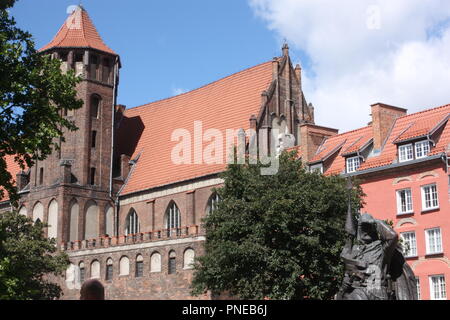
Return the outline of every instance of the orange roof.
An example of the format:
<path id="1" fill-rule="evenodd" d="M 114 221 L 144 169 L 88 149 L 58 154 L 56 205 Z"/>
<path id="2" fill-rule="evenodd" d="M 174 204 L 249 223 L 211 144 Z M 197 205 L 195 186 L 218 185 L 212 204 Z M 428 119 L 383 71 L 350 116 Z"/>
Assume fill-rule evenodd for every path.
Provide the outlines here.
<path id="1" fill-rule="evenodd" d="M 270 61 L 237 73 L 192 91 L 167 99 L 155 102 L 142 106 L 126 110 L 118 135 L 119 150 L 130 155 L 132 159 L 139 158 L 120 194 L 124 195 L 164 185 L 224 171 L 227 164 L 194 164 L 194 121 L 202 121 L 203 132 L 209 129 L 218 129 L 225 139 L 227 129 L 250 129 L 250 117 L 259 113 L 261 105 L 261 93 L 267 89 L 272 81 L 272 62 Z M 179 141 L 170 141 L 175 129 L 186 129 L 192 137 L 191 142 L 191 152 L 192 164 L 174 164 L 171 158 L 171 154 L 174 147 L 179 145 Z M 226 143 L 223 139 L 224 160 L 226 153 Z M 203 141 L 204 149 L 212 143 Z"/>
<path id="2" fill-rule="evenodd" d="M 39 50 L 44 51 L 54 48 L 71 48 L 75 47 L 96 49 L 110 54 L 117 55 L 116 53 L 105 44 L 101 38 L 88 14 L 84 8 L 80 6 L 78 6 L 67 19 L 51 42 Z"/>
<path id="3" fill-rule="evenodd" d="M 427 110 L 398 118 L 395 123 L 383 148 L 379 154 L 368 158 L 361 165 L 358 171 L 362 171 L 373 168 L 386 166 L 392 164 L 397 161 L 397 143 L 427 135 L 444 126 L 435 147 L 432 147 L 429 154 L 431 156 L 450 151 L 450 125 L 448 120 L 450 116 L 450 104 L 436 108 Z M 344 156 L 359 150 L 370 142 L 373 137 L 372 126 L 368 127 L 345 133 L 329 138 L 318 151 L 315 160 L 320 161 L 332 151 L 345 141 L 345 143 L 340 150 L 339 156 L 333 159 L 331 166 L 326 171 L 327 175 L 344 173 L 346 165 Z"/>
<path id="4" fill-rule="evenodd" d="M 448 114 L 438 112 L 429 116 L 425 118 L 417 118 L 416 121 L 412 122 L 408 127 L 395 141 L 396 143 L 429 134 L 429 133 L 445 120 L 448 116 Z"/>
<path id="5" fill-rule="evenodd" d="M 5 157 L 7 168 L 6 168 L 10 173 L 11 174 L 13 179 L 14 179 L 15 181 L 16 177 L 15 175 L 21 171 L 20 166 L 14 160 L 15 157 L 10 155 L 6 155 Z M 4 197 L 0 199 L 0 202 L 4 202 L 9 200 L 9 195 L 3 187 L 0 187 L 0 189 L 4 191 L 5 192 Z"/>
<path id="6" fill-rule="evenodd" d="M 398 118 L 396 121 L 384 148 L 379 156 L 367 159 L 367 161 L 360 166 L 359 171 L 372 168 L 379 167 L 391 164 L 395 162 L 398 156 L 397 151 L 397 142 L 422 136 L 429 133 L 450 114 L 450 105 L 446 105 L 444 106 L 427 110 L 409 115 Z M 445 143 L 445 136 L 441 136 L 439 143 L 441 144 Z M 431 148 L 430 155 L 436 152 L 436 148 Z M 446 144 L 450 143 L 449 139 Z"/>
<path id="7" fill-rule="evenodd" d="M 322 161 L 333 154 L 339 151 L 338 155 L 332 162 L 330 166 L 327 170 L 326 174 L 330 174 L 341 173 L 345 168 L 345 158 L 343 155 L 358 151 L 368 143 L 372 138 L 372 126 L 367 127 L 333 136 L 327 139 L 318 151 L 318 152 L 311 162 L 315 162 Z"/>

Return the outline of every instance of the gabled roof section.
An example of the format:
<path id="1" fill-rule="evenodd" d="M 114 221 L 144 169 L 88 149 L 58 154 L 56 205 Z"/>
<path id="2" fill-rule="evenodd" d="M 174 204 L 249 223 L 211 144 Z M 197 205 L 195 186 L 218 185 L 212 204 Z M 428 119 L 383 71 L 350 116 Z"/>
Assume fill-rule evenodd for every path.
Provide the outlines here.
<path id="1" fill-rule="evenodd" d="M 372 126 L 344 133 L 328 138 L 318 150 L 315 157 L 309 162 L 312 163 L 325 161 L 334 154 L 339 151 L 340 156 L 351 153 L 359 151 L 359 149 L 363 147 L 373 138 L 372 133 Z"/>
<path id="2" fill-rule="evenodd" d="M 444 121 L 450 115 L 450 104 L 436 108 L 427 110 L 398 118 L 396 121 L 388 138 L 384 148 L 378 156 L 367 159 L 367 161 L 363 163 L 359 169 L 359 171 L 380 167 L 392 164 L 397 161 L 398 154 L 397 145 L 400 141 L 405 141 L 417 138 L 424 137 L 438 127 L 449 123 Z M 446 136 L 442 134 L 437 145 L 441 146 L 446 143 L 450 143 L 450 139 L 445 142 Z M 434 154 L 438 151 L 437 146 L 431 148 L 429 156 Z"/>
<path id="3" fill-rule="evenodd" d="M 429 135 L 431 134 L 441 127 L 449 119 L 449 114 L 444 114 L 440 112 L 435 112 L 424 118 L 418 118 L 409 125 L 404 132 L 403 132 L 395 139 L 394 143 L 399 143 Z"/>
<path id="4" fill-rule="evenodd" d="M 250 117 L 259 113 L 261 105 L 261 93 L 268 88 L 272 80 L 272 62 L 270 61 L 237 73 L 189 92 L 173 97 L 138 107 L 126 110 L 119 131 L 118 143 L 126 146 L 118 145 L 119 150 L 128 150 L 132 160 L 140 155 L 139 159 L 134 166 L 121 192 L 121 196 L 161 186 L 218 173 L 224 171 L 226 167 L 226 163 L 214 164 L 194 164 L 194 121 L 201 121 L 202 134 L 209 129 L 217 129 L 223 136 L 223 158 L 225 163 L 227 153 L 225 139 L 227 129 L 237 130 L 241 128 L 245 130 L 250 128 Z M 192 164 L 174 164 L 171 158 L 171 153 L 175 146 L 179 145 L 180 141 L 172 141 L 172 134 L 177 129 L 184 129 L 191 134 L 191 154 Z M 213 141 L 203 141 L 203 150 L 210 145 Z M 130 150 L 129 144 L 134 145 Z"/>
<path id="5" fill-rule="evenodd" d="M 51 42 L 39 50 L 42 51 L 46 51 L 53 48 L 89 48 L 99 50 L 110 54 L 117 55 L 115 52 L 104 43 L 87 12 L 82 6 L 78 6 L 67 19 Z"/>

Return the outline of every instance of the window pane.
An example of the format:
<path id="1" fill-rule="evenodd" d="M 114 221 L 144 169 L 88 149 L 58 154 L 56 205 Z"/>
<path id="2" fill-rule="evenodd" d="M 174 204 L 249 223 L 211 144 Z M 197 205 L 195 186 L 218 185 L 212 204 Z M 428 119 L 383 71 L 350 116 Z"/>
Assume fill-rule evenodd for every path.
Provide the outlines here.
<path id="1" fill-rule="evenodd" d="M 438 197 L 437 186 L 435 185 L 429 185 L 431 186 L 426 186 L 422 187 L 422 189 L 423 205 L 424 209 L 434 209 L 439 207 Z"/>
<path id="2" fill-rule="evenodd" d="M 168 273 L 171 274 L 177 273 L 176 272 L 176 258 L 169 258 L 169 264 Z"/>
<path id="3" fill-rule="evenodd" d="M 414 159 L 413 154 L 413 149 L 412 144 L 408 144 L 410 145 L 399 146 L 399 160 L 400 162 L 409 161 Z"/>
<path id="4" fill-rule="evenodd" d="M 406 190 L 401 190 L 397 192 L 398 202 L 398 213 L 402 214 L 405 213 L 409 213 L 413 211 L 412 198 L 412 194 L 410 189 L 404 189 Z"/>
<path id="5" fill-rule="evenodd" d="M 136 261 L 136 277 L 142 277 L 143 275 L 143 263 L 142 261 L 138 261 L 137 263 Z"/>
<path id="6" fill-rule="evenodd" d="M 447 298 L 446 295 L 445 276 L 432 276 L 431 278 L 430 276 L 431 298 L 433 300 L 444 300 Z"/>
<path id="7" fill-rule="evenodd" d="M 358 157 L 354 157 L 352 158 L 348 158 L 347 161 L 347 172 L 349 173 L 356 172 L 357 170 L 360 166 L 360 158 Z"/>
<path id="8" fill-rule="evenodd" d="M 415 232 L 408 232 L 404 233 L 400 233 L 403 240 L 403 251 L 405 255 L 405 257 L 413 257 L 417 256 L 417 250 L 416 237 Z"/>
<path id="9" fill-rule="evenodd" d="M 430 254 L 441 253 L 442 251 L 442 246 L 441 231 L 438 227 L 437 229 L 433 229 L 429 230 L 426 231 L 427 239 L 427 245 L 428 243 L 427 249 L 427 253 Z"/>

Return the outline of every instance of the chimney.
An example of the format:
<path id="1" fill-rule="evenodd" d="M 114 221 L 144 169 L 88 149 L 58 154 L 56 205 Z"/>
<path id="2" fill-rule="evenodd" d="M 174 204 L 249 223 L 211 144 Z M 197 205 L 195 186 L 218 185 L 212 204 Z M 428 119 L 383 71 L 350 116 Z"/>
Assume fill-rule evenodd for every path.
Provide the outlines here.
<path id="1" fill-rule="evenodd" d="M 299 130 L 299 138 L 298 144 L 301 148 L 302 154 L 302 158 L 304 162 L 309 162 L 313 158 L 316 153 L 318 149 L 322 144 L 325 139 L 338 134 L 338 130 L 336 129 L 318 126 L 313 124 L 304 123 L 300 125 Z"/>
<path id="2" fill-rule="evenodd" d="M 16 183 L 18 190 L 19 191 L 20 191 L 26 187 L 29 182 L 28 179 L 28 174 L 22 171 L 20 171 L 20 172 L 16 174 Z"/>
<path id="3" fill-rule="evenodd" d="M 371 106 L 372 114 L 372 124 L 374 140 L 374 150 L 380 150 L 397 118 L 407 115 L 407 109 L 397 107 L 381 103 L 376 103 Z"/>

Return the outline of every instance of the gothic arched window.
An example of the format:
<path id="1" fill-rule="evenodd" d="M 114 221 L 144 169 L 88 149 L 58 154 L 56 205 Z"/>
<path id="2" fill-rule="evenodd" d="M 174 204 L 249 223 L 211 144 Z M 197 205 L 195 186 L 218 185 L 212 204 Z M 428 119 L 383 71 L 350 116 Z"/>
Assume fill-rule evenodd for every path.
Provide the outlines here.
<path id="1" fill-rule="evenodd" d="M 108 258 L 106 264 L 106 271 L 105 280 L 112 280 L 113 276 L 113 260 L 110 258 Z"/>
<path id="2" fill-rule="evenodd" d="M 139 254 L 136 258 L 135 271 L 135 277 L 142 277 L 143 275 L 144 261 L 143 256 Z"/>
<path id="3" fill-rule="evenodd" d="M 176 255 L 175 251 L 171 250 L 169 254 L 168 269 L 168 273 L 171 274 L 175 274 L 176 272 Z"/>
<path id="4" fill-rule="evenodd" d="M 210 214 L 217 209 L 218 205 L 221 200 L 220 196 L 217 193 L 213 193 L 209 199 L 208 201 L 206 213 L 208 215 Z"/>
<path id="5" fill-rule="evenodd" d="M 169 236 L 176 232 L 178 233 L 178 230 L 181 226 L 181 216 L 180 211 L 178 207 L 175 202 L 171 202 L 166 212 L 165 223 L 166 221 L 166 229 L 168 230 L 168 234 Z"/>
<path id="6" fill-rule="evenodd" d="M 93 118 L 97 118 L 99 117 L 100 105 L 101 99 L 97 96 L 93 96 L 91 99 L 91 106 L 90 111 L 92 119 Z"/>
<path id="7" fill-rule="evenodd" d="M 140 227 L 138 215 L 134 209 L 131 209 L 128 215 L 126 220 L 126 224 L 125 235 L 136 234 L 140 232 Z"/>
<path id="8" fill-rule="evenodd" d="M 58 220 L 58 204 L 56 200 L 52 200 L 49 206 L 48 211 L 48 238 L 57 238 Z"/>

